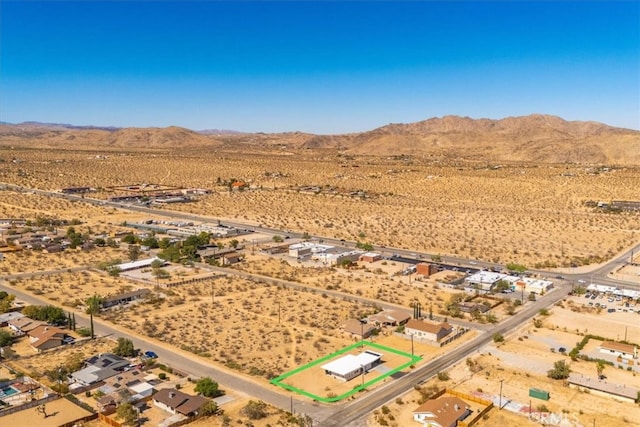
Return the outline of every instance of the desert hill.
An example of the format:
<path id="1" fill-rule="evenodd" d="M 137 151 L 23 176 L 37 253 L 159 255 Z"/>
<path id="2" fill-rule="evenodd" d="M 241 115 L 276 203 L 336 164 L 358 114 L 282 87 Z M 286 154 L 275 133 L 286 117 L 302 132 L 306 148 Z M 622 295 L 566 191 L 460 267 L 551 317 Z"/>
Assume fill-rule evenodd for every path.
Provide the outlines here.
<path id="1" fill-rule="evenodd" d="M 612 127 L 596 122 L 566 121 L 558 117 L 545 115 L 532 115 L 521 117 L 511 117 L 499 120 L 482 119 L 454 116 L 448 116 L 407 124 L 392 124 L 359 134 L 320 136 L 313 137 L 304 144 L 308 148 L 332 148 L 355 154 L 395 155 L 400 154 L 473 158 L 491 161 L 532 161 L 550 163 L 595 163 L 640 164 L 640 132 L 631 130 Z"/>
<path id="2" fill-rule="evenodd" d="M 197 132 L 175 126 L 164 128 L 106 128 L 34 123 L 13 124 L 0 124 L 0 144 L 21 145 L 67 149 L 77 148 L 110 149 L 128 148 L 135 149 L 162 149 L 171 150 L 183 148 L 216 149 L 249 152 L 277 151 L 291 154 L 300 149 L 334 151 L 356 155 L 409 155 L 450 159 L 455 158 L 474 159 L 493 162 L 526 161 L 545 163 L 586 163 L 640 165 L 640 131 L 618 128 L 595 122 L 566 121 L 556 116 L 534 114 L 521 117 L 510 117 L 498 120 L 448 116 L 406 124 L 391 124 L 366 132 L 338 135 L 316 135 L 299 132 L 277 133 L 204 132 Z"/>

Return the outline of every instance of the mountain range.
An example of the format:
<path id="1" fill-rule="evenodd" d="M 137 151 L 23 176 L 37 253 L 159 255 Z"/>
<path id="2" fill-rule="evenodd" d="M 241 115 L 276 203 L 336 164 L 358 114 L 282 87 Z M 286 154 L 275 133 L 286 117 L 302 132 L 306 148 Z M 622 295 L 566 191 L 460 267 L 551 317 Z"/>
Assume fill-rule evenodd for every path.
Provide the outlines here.
<path id="1" fill-rule="evenodd" d="M 449 116 L 405 124 L 391 124 L 365 132 L 334 135 L 317 135 L 299 132 L 275 133 L 246 133 L 224 130 L 194 131 L 174 126 L 163 128 L 123 128 L 36 123 L 0 124 L 0 144 L 37 146 L 64 149 L 81 148 L 108 149 L 126 148 L 171 149 L 190 148 L 253 151 L 284 149 L 288 152 L 303 150 L 333 151 L 353 155 L 405 155 L 491 161 L 521 161 L 547 163 L 582 163 L 640 165 L 640 131 L 613 127 L 597 122 L 567 121 L 555 116 L 536 114 L 527 116 L 503 118 L 499 120 Z"/>

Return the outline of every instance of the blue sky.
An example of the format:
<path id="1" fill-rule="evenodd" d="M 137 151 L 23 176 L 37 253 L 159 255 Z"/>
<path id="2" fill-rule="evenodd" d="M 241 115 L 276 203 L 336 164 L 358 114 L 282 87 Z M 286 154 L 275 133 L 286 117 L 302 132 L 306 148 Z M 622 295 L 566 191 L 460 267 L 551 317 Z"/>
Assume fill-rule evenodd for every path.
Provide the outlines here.
<path id="1" fill-rule="evenodd" d="M 332 1 L 321 2 L 121 1 L 1 1 L 0 6 L 0 120 L 10 122 L 35 121 L 110 126 L 181 126 L 196 130 L 215 128 L 265 132 L 298 131 L 328 134 L 368 130 L 390 123 L 407 123 L 451 114 L 481 118 L 496 118 L 541 113 L 557 115 L 569 120 L 593 120 L 640 130 L 640 2 L 552 1 L 439 2 L 429 1 L 396 2 Z"/>

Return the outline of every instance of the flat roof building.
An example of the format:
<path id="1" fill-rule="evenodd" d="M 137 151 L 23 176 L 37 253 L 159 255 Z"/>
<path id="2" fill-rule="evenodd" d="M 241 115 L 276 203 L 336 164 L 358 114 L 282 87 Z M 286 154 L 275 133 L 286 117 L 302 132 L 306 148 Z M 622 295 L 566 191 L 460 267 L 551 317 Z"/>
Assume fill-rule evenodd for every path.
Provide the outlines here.
<path id="1" fill-rule="evenodd" d="M 374 366 L 379 363 L 383 355 L 382 354 L 367 350 L 357 355 L 349 354 L 342 357 L 327 364 L 321 366 L 327 375 L 333 376 L 333 377 L 344 381 L 348 381 L 360 375 L 365 373 Z"/>

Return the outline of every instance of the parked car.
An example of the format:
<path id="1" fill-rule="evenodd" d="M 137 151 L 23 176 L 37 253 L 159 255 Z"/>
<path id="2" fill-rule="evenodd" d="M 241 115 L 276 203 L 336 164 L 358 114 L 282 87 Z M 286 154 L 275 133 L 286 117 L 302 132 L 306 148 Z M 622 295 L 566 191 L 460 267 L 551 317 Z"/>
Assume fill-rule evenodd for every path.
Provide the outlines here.
<path id="1" fill-rule="evenodd" d="M 145 358 L 150 359 L 154 359 L 158 358 L 158 356 L 155 352 L 151 351 L 146 351 L 143 355 Z"/>

